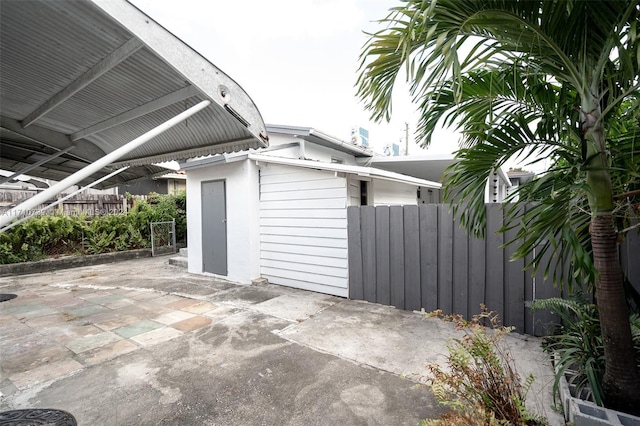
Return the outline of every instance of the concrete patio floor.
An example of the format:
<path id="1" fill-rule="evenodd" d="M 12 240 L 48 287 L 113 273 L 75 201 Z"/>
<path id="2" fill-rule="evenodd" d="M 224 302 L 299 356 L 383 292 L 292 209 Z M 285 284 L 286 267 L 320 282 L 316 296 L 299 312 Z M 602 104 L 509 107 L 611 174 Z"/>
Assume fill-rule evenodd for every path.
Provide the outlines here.
<path id="1" fill-rule="evenodd" d="M 193 274 L 168 264 L 166 256 L 38 274 L 0 278 L 0 293 L 14 293 L 18 298 L 0 304 L 0 411 L 24 408 L 58 408 L 72 413 L 81 425 L 406 425 L 414 425 L 424 418 L 434 418 L 443 412 L 426 386 L 419 384 L 425 379 L 427 363 L 442 362 L 447 354 L 446 344 L 454 334 L 453 325 L 412 312 L 273 285 L 245 286 Z M 552 409 L 552 371 L 546 356 L 541 352 L 539 339 L 513 335 L 508 344 L 522 374 L 533 373 L 536 379 L 527 401 L 529 408 L 548 418 L 553 425 L 563 424 L 562 417 Z"/>

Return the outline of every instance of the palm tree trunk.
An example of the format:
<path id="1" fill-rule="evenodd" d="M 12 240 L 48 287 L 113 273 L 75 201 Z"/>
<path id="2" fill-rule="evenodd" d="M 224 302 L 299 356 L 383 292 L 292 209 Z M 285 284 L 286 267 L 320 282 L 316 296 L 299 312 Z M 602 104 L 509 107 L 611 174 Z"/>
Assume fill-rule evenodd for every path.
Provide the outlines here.
<path id="1" fill-rule="evenodd" d="M 594 264 L 597 274 L 595 286 L 605 357 L 605 371 L 603 381 L 604 402 L 607 407 L 640 416 L 640 370 L 637 365 L 623 283 L 618 250 L 618 237 L 613 218 L 613 193 L 605 144 L 604 130 L 600 117 L 600 107 L 596 97 L 583 98 L 583 132 L 587 145 L 587 181 L 590 191 L 588 197 L 592 216 L 590 230 Z"/>
<path id="2" fill-rule="evenodd" d="M 625 297 L 617 245 L 617 233 L 614 227 L 613 215 L 597 215 L 592 217 L 591 226 L 591 235 L 594 263 L 599 275 L 596 284 L 596 295 L 599 313 L 605 356 L 605 374 L 602 382 L 606 406 L 623 412 L 640 415 L 640 375 L 636 361 L 629 321 L 629 313 Z"/>

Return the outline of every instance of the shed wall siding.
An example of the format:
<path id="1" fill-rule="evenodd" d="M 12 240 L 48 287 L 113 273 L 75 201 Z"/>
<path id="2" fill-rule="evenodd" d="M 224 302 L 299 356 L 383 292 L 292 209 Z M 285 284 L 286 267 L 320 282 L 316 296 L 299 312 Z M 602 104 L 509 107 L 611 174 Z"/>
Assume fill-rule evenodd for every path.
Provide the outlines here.
<path id="1" fill-rule="evenodd" d="M 346 202 L 347 198 L 346 178 L 324 171 L 288 167 L 271 164 L 260 169 L 260 255 L 261 275 L 272 283 L 346 297 L 348 293 L 347 230 Z"/>
<path id="2" fill-rule="evenodd" d="M 203 274 L 203 238 L 212 238 L 202 234 L 202 200 L 201 187 L 203 181 L 224 180 L 226 185 L 227 231 L 227 261 L 228 273 L 225 278 L 232 281 L 247 284 L 260 276 L 259 256 L 258 221 L 258 171 L 254 164 L 248 161 L 190 170 L 187 175 L 187 208 L 188 234 L 188 269 L 190 273 Z"/>
<path id="3" fill-rule="evenodd" d="M 397 182 L 375 179 L 372 184 L 373 192 L 373 205 L 417 205 L 417 187 L 412 185 Z"/>

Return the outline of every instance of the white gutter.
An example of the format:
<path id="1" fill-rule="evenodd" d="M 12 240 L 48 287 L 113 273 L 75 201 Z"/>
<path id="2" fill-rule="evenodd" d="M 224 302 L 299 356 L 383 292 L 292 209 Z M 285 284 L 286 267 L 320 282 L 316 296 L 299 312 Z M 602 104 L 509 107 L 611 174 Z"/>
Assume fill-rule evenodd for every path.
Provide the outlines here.
<path id="1" fill-rule="evenodd" d="M 21 216 L 25 213 L 72 186 L 112 163 L 128 153 L 134 150 L 148 141 L 210 105 L 210 101 L 206 100 L 197 104 L 135 139 L 108 154 L 82 169 L 71 175 L 54 185 L 44 191 L 37 194 L 0 216 L 0 227 L 3 227 L 11 222 L 15 218 Z"/>
<path id="2" fill-rule="evenodd" d="M 397 173 L 375 168 L 340 164 L 315 161 L 303 160 L 250 153 L 247 158 L 254 161 L 301 167 L 353 174 L 364 177 L 370 177 L 375 178 L 429 188 L 439 189 L 443 186 L 440 183 L 413 177 Z"/>

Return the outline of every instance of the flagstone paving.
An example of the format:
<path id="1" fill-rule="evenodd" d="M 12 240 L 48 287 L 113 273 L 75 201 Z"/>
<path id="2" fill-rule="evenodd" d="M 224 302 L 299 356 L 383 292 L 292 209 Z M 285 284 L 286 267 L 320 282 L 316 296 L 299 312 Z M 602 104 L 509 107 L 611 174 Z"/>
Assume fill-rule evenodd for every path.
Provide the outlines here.
<path id="1" fill-rule="evenodd" d="M 442 358 L 453 329 L 435 320 L 425 320 L 420 314 L 273 285 L 246 286 L 189 274 L 166 264 L 166 260 L 154 258 L 26 276 L 0 278 L 0 293 L 15 293 L 19 297 L 0 304 L 0 411 L 24 408 L 58 408 L 71 412 L 82 425 L 135 425 L 158 424 L 193 425 L 285 424 L 291 426 L 335 424 L 417 424 L 420 419 L 437 417 L 443 411 L 428 389 L 411 378 L 425 373 L 425 363 Z M 522 339 L 517 358 L 524 358 L 528 367 L 541 367 L 535 378 L 545 386 L 529 394 L 540 397 L 541 412 L 548 416 L 551 378 L 544 376 L 549 371 L 537 342 Z"/>
<path id="2" fill-rule="evenodd" d="M 0 337 L 2 341 L 0 348 L 0 397 L 22 389 L 61 378 L 90 366 L 98 364 L 128 353 L 182 336 L 186 332 L 194 332 L 211 324 L 213 318 L 200 315 L 216 310 L 219 306 L 208 302 L 149 290 L 82 288 L 81 282 L 61 287 L 31 288 L 20 292 L 20 296 L 9 303 L 0 304 Z"/>

